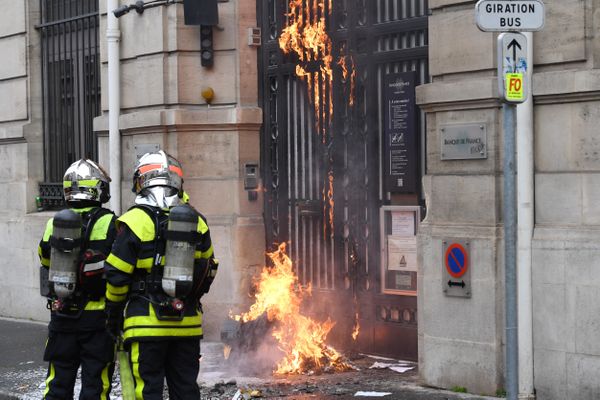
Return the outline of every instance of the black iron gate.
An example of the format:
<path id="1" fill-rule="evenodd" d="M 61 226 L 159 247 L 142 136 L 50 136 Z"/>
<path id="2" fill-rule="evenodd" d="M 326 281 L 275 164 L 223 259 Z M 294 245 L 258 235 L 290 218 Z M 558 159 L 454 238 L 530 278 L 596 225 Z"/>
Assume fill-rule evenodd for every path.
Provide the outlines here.
<path id="1" fill-rule="evenodd" d="M 385 76 L 392 73 L 414 71 L 418 85 L 427 82 L 427 0 L 264 0 L 257 3 L 263 33 L 260 63 L 262 80 L 261 95 L 264 114 L 262 146 L 262 169 L 265 188 L 265 216 L 268 244 L 272 249 L 278 243 L 289 242 L 288 249 L 302 284 L 312 284 L 314 294 L 310 309 L 318 317 L 332 316 L 338 324 L 331 336 L 336 344 L 364 351 L 413 359 L 417 357 L 416 297 L 384 295 L 381 288 L 379 221 L 379 207 L 390 202 L 382 184 L 382 89 Z M 358 339 L 354 342 L 350 334 L 358 321 L 360 328 Z M 419 118 L 417 137 L 424 138 L 424 123 Z M 424 148 L 421 139 L 418 148 Z"/>
<path id="2" fill-rule="evenodd" d="M 93 118 L 100 114 L 100 102 L 99 11 L 98 0 L 40 0 L 41 22 L 38 26 L 41 35 L 44 133 L 44 160 L 45 182 L 40 185 L 40 192 L 44 206 L 54 206 L 62 201 L 62 178 L 65 170 L 73 162 L 82 157 L 97 159 L 97 142 L 93 130 Z"/>

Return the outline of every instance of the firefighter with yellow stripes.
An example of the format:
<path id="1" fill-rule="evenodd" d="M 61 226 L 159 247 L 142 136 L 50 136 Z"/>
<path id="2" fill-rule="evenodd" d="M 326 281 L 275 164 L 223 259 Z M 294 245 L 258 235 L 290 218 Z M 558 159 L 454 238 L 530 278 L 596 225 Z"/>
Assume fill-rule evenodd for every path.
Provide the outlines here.
<path id="1" fill-rule="evenodd" d="M 106 283 L 103 272 L 104 261 L 109 253 L 116 234 L 115 217 L 111 211 L 101 206 L 109 200 L 109 177 L 97 163 L 88 159 L 81 159 L 70 166 L 65 173 L 63 180 L 64 198 L 69 208 L 59 212 L 48 222 L 38 250 L 42 266 L 40 270 L 40 284 L 41 294 L 48 299 L 48 307 L 51 311 L 49 334 L 43 359 L 49 363 L 44 399 L 73 399 L 77 370 L 81 367 L 81 382 L 80 399 L 109 399 L 114 366 L 114 340 L 106 333 L 105 297 Z"/>
<path id="2" fill-rule="evenodd" d="M 183 172 L 180 164 L 176 159 L 162 151 L 144 154 L 139 160 L 133 175 L 133 190 L 136 194 L 135 205 L 117 220 L 117 237 L 105 264 L 107 283 L 106 295 L 108 315 L 107 328 L 115 336 L 120 334 L 128 351 L 135 388 L 135 399 L 162 399 L 165 377 L 171 399 L 199 399 L 197 380 L 199 370 L 200 340 L 203 334 L 200 298 L 209 288 L 216 274 L 218 264 L 213 255 L 213 248 L 206 219 L 183 199 Z"/>

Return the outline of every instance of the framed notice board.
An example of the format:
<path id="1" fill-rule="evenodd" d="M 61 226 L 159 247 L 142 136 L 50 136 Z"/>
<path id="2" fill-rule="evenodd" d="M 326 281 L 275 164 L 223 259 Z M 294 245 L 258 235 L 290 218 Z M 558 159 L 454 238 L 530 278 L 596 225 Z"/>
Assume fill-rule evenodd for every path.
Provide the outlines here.
<path id="1" fill-rule="evenodd" d="M 417 295 L 417 240 L 418 226 L 420 222 L 420 206 L 384 206 L 380 208 L 381 250 L 381 275 L 382 279 L 381 286 L 382 293 L 415 296 Z"/>

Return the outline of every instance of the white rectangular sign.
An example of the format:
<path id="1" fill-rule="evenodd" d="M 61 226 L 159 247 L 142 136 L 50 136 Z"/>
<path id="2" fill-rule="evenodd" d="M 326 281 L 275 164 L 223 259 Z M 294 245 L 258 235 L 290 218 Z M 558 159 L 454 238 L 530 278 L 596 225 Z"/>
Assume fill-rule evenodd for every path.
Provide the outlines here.
<path id="1" fill-rule="evenodd" d="M 544 25 L 545 14 L 544 3 L 540 0 L 479 0 L 476 5 L 476 22 L 479 29 L 483 31 L 537 31 L 542 29 Z"/>
<path id="2" fill-rule="evenodd" d="M 526 100 L 528 93 L 528 83 L 527 72 L 528 68 L 527 49 L 527 42 L 526 38 L 523 34 L 516 32 L 506 32 L 500 34 L 497 39 L 498 49 L 498 68 L 499 90 L 503 100 L 510 103 L 521 103 Z"/>

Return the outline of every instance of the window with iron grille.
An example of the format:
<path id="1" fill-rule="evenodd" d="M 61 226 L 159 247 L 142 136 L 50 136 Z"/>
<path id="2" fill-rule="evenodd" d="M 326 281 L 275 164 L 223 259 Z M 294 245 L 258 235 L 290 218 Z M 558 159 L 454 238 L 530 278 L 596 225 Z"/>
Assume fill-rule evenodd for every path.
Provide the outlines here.
<path id="1" fill-rule="evenodd" d="M 41 206 L 47 209 L 63 206 L 62 187 L 62 179 L 64 172 L 71 163 L 83 157 L 97 160 L 97 140 L 93 131 L 93 117 L 100 115 L 99 9 L 98 0 L 40 0 L 41 22 L 38 26 L 41 36 L 43 99 L 44 159 L 45 180 L 40 185 Z"/>

